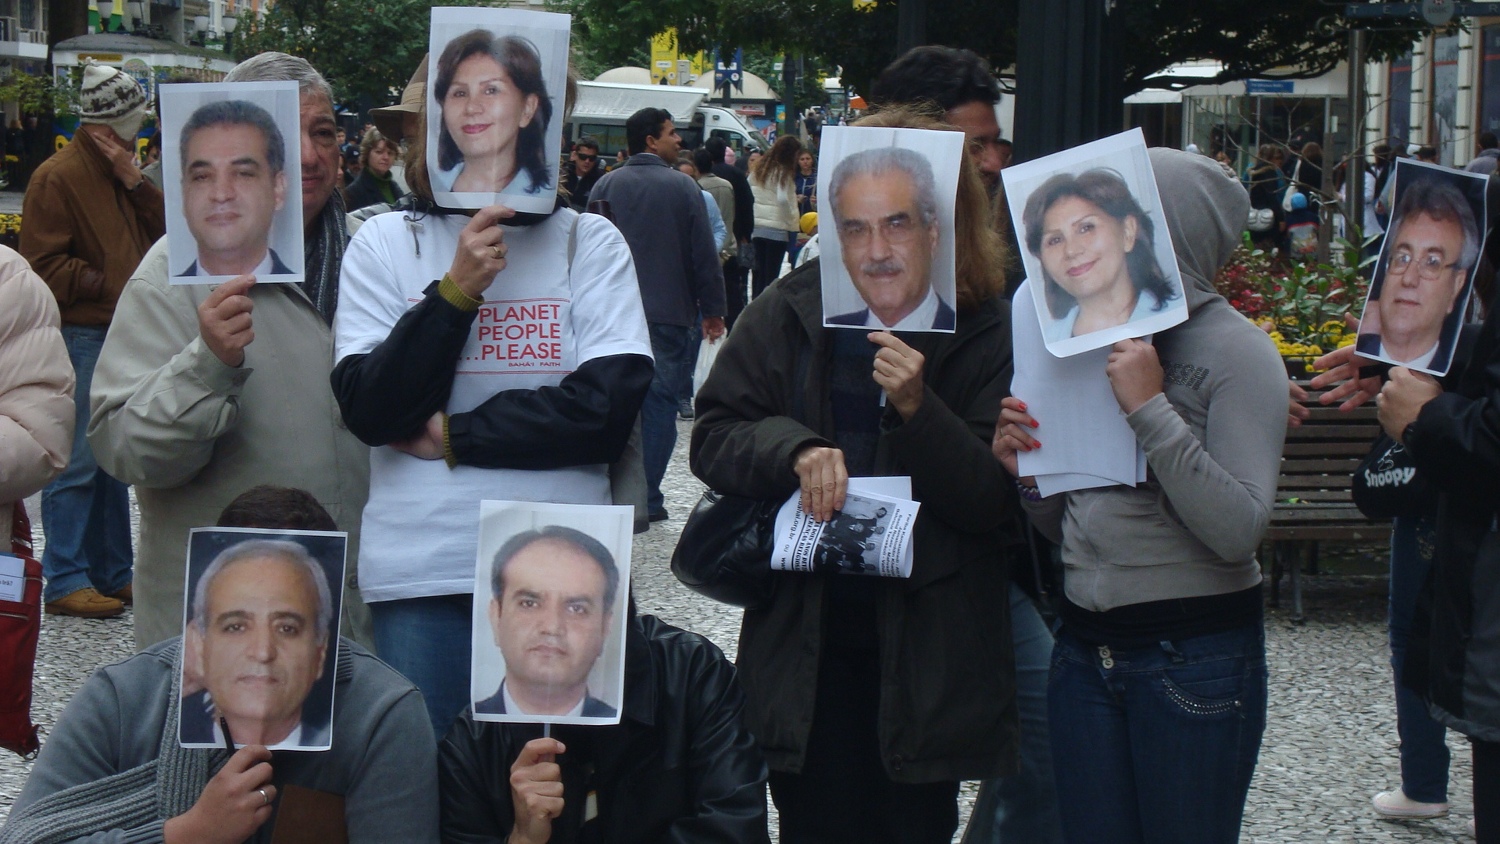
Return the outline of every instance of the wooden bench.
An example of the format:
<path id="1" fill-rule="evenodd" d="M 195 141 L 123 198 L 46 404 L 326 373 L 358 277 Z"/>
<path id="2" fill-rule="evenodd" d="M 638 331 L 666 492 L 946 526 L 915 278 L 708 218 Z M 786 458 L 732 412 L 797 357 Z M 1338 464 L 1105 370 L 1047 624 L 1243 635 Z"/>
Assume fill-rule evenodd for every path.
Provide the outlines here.
<path id="1" fill-rule="evenodd" d="M 1315 393 L 1306 404 L 1312 415 L 1301 426 L 1287 429 L 1274 511 L 1265 541 L 1272 544 L 1272 606 L 1279 606 L 1279 588 L 1282 575 L 1290 573 L 1294 624 L 1304 621 L 1300 571 L 1304 560 L 1316 566 L 1319 542 L 1383 543 L 1389 540 L 1390 520 L 1371 520 L 1359 512 L 1351 498 L 1352 474 L 1380 432 L 1373 401 L 1348 413 L 1318 404 Z"/>

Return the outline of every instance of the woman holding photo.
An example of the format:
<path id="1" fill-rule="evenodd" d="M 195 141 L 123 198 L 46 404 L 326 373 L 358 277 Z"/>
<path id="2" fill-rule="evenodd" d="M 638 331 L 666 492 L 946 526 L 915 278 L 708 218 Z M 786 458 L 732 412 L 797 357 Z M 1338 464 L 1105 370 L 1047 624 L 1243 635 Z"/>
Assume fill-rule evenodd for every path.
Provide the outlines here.
<path id="1" fill-rule="evenodd" d="M 545 87 L 540 56 L 532 42 L 514 34 L 496 38 L 489 30 L 477 29 L 451 40 L 438 59 L 434 94 L 443 111 L 438 134 L 438 172 L 433 175 L 436 190 L 463 193 L 496 193 L 506 190 L 518 176 L 524 175 L 524 191 L 535 195 L 553 184 L 546 159 L 545 139 L 553 108 Z"/>
<path id="2" fill-rule="evenodd" d="M 487 499 L 606 505 L 613 501 L 610 465 L 621 460 L 653 374 L 651 351 L 631 253 L 618 229 L 606 218 L 561 207 L 549 214 L 518 214 L 499 204 L 468 213 L 436 209 L 425 156 L 425 136 L 418 134 L 407 153 L 407 177 L 418 204 L 412 211 L 377 215 L 360 227 L 344 258 L 335 331 L 334 391 L 348 429 L 370 447 L 370 496 L 362 516 L 359 587 L 371 610 L 378 655 L 421 689 L 436 735 L 446 735 L 450 722 L 470 702 L 471 605 L 478 537 L 477 501 Z"/>
<path id="3" fill-rule="evenodd" d="M 1164 274 L 1154 252 L 1154 225 L 1121 176 L 1109 168 L 1096 168 L 1077 175 L 1062 173 L 1051 177 L 1028 198 L 1023 214 L 1027 248 L 1042 264 L 1046 306 L 1054 321 L 1044 329 L 1048 341 L 1053 342 L 1122 325 L 1161 311 L 1178 295 Z"/>
<path id="4" fill-rule="evenodd" d="M 844 510 L 848 476 L 910 475 L 912 496 L 922 504 L 913 529 L 913 560 L 910 578 L 778 572 L 768 605 L 744 613 L 737 664 L 747 699 L 745 718 L 768 760 L 770 792 L 779 812 L 781 841 L 934 844 L 954 840 L 959 781 L 999 776 L 1011 769 L 1018 742 L 1006 551 L 1023 540 L 1015 494 L 987 447 L 1011 373 L 1009 325 L 999 294 L 1004 288 L 1004 246 L 990 225 L 988 195 L 970 156 L 961 157 L 955 212 L 957 332 L 909 335 L 824 328 L 819 268 L 815 261 L 795 270 L 747 306 L 698 395 L 689 461 L 696 476 L 723 493 L 783 502 L 800 489 L 802 507 L 823 523 Z M 912 112 L 891 107 L 857 125 L 957 130 Z M 823 565 L 855 564 L 855 546 L 823 553 Z"/>
<path id="5" fill-rule="evenodd" d="M 1286 376 L 1273 343 L 1215 292 L 1213 279 L 1239 242 L 1250 203 L 1242 185 L 1209 158 L 1167 149 L 1151 149 L 1151 161 L 1187 291 L 1188 321 L 1156 334 L 1151 345 L 1136 339 L 1116 343 L 1105 370 L 1117 402 L 1145 452 L 1149 479 L 1138 487 L 1108 486 L 1041 497 L 1032 477 L 1017 483 L 1032 523 L 1061 546 L 1066 580 L 1048 694 L 1054 768 L 1065 837 L 1074 844 L 1235 844 L 1265 724 L 1267 693 L 1260 568 L 1254 556 L 1272 512 L 1286 422 Z M 992 448 L 1010 474 L 1018 475 L 1016 455 L 1047 441 L 1047 419 L 1033 419 L 1020 396 L 1005 399 Z"/>

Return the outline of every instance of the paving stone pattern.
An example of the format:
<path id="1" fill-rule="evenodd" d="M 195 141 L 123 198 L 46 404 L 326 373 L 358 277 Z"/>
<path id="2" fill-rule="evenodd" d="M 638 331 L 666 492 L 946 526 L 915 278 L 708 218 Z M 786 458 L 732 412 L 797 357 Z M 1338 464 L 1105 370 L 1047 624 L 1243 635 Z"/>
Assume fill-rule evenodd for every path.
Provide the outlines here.
<path id="1" fill-rule="evenodd" d="M 1266 624 L 1271 675 L 1269 725 L 1249 801 L 1242 838 L 1243 844 L 1288 844 L 1292 842 L 1467 842 L 1466 823 L 1472 816 L 1469 753 L 1461 736 L 1451 733 L 1453 815 L 1437 822 L 1391 822 L 1376 819 L 1368 803 L 1372 794 L 1399 785 L 1395 717 L 1384 629 L 1385 578 L 1309 577 L 1306 586 L 1308 623 L 1293 626 L 1285 610 L 1268 609 Z M 686 515 L 704 488 L 686 469 L 687 423 L 681 423 L 679 444 L 664 487 L 670 518 L 635 539 L 634 589 L 640 609 L 710 637 L 732 657 L 736 650 L 739 612 L 696 595 L 674 581 L 667 563 Z M 72 695 L 95 667 L 123 658 L 131 652 L 131 615 L 98 622 L 45 616 L 36 670 L 34 716 L 46 734 Z M 5 817 L 31 765 L 8 753 L 0 758 L 0 820 Z M 972 807 L 975 784 L 967 783 L 961 796 L 964 820 Z M 33 497 L 28 509 L 37 514 L 37 500 Z"/>

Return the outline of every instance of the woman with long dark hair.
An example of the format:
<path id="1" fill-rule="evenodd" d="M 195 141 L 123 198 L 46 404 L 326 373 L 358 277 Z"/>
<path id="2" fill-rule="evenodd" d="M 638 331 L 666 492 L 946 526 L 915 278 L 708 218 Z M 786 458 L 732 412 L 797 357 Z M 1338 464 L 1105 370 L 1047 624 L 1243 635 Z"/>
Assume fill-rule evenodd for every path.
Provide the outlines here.
<path id="1" fill-rule="evenodd" d="M 1044 330 L 1051 341 L 1060 340 L 1118 326 L 1163 310 L 1178 294 L 1163 272 L 1154 252 L 1154 224 L 1119 174 L 1107 168 L 1095 168 L 1078 175 L 1063 173 L 1049 179 L 1029 197 L 1023 215 L 1027 249 L 1042 262 L 1046 306 L 1054 322 Z"/>
<path id="2" fill-rule="evenodd" d="M 783 135 L 773 145 L 769 153 L 754 161 L 750 169 L 749 179 L 754 197 L 755 227 L 751 234 L 756 258 L 752 271 L 752 297 L 757 296 L 778 277 L 781 264 L 787 253 L 790 240 L 799 229 L 795 184 L 798 156 L 802 149 L 800 141 L 793 135 Z"/>
<path id="3" fill-rule="evenodd" d="M 546 161 L 545 138 L 554 107 L 545 87 L 539 52 L 529 40 L 512 34 L 497 38 L 488 30 L 476 29 L 452 40 L 439 57 L 434 94 L 442 113 L 437 142 L 437 170 L 432 177 L 437 191 L 492 193 L 505 191 L 521 173 L 525 173 L 524 191 L 529 194 L 538 194 L 554 183 Z"/>

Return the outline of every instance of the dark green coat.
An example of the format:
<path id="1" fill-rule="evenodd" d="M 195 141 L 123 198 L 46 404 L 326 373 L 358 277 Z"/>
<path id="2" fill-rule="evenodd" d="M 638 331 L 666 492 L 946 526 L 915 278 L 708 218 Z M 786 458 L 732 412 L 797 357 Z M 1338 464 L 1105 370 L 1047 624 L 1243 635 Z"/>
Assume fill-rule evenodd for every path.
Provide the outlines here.
<path id="1" fill-rule="evenodd" d="M 878 729 L 885 769 L 893 781 L 915 783 L 989 778 L 1014 771 L 1018 733 L 1009 614 L 1007 549 L 1021 541 L 1019 507 L 1011 480 L 989 451 L 994 425 L 1013 370 L 1007 305 L 997 299 L 960 314 L 956 335 L 903 333 L 901 338 L 924 355 L 925 402 L 908 422 L 888 407 L 876 455 L 876 474 L 912 476 L 913 495 L 923 505 L 914 528 L 914 564 L 911 579 L 886 581 L 876 610 L 882 671 Z M 811 262 L 772 286 L 745 309 L 699 393 L 691 447 L 692 471 L 717 491 L 783 501 L 800 486 L 792 468 L 795 454 L 809 445 L 835 445 L 827 387 L 830 331 L 822 327 L 818 261 Z M 823 577 L 798 573 L 777 573 L 770 607 L 744 613 L 737 663 L 748 700 L 747 717 L 773 770 L 800 772 L 813 715 L 822 623 Z"/>

